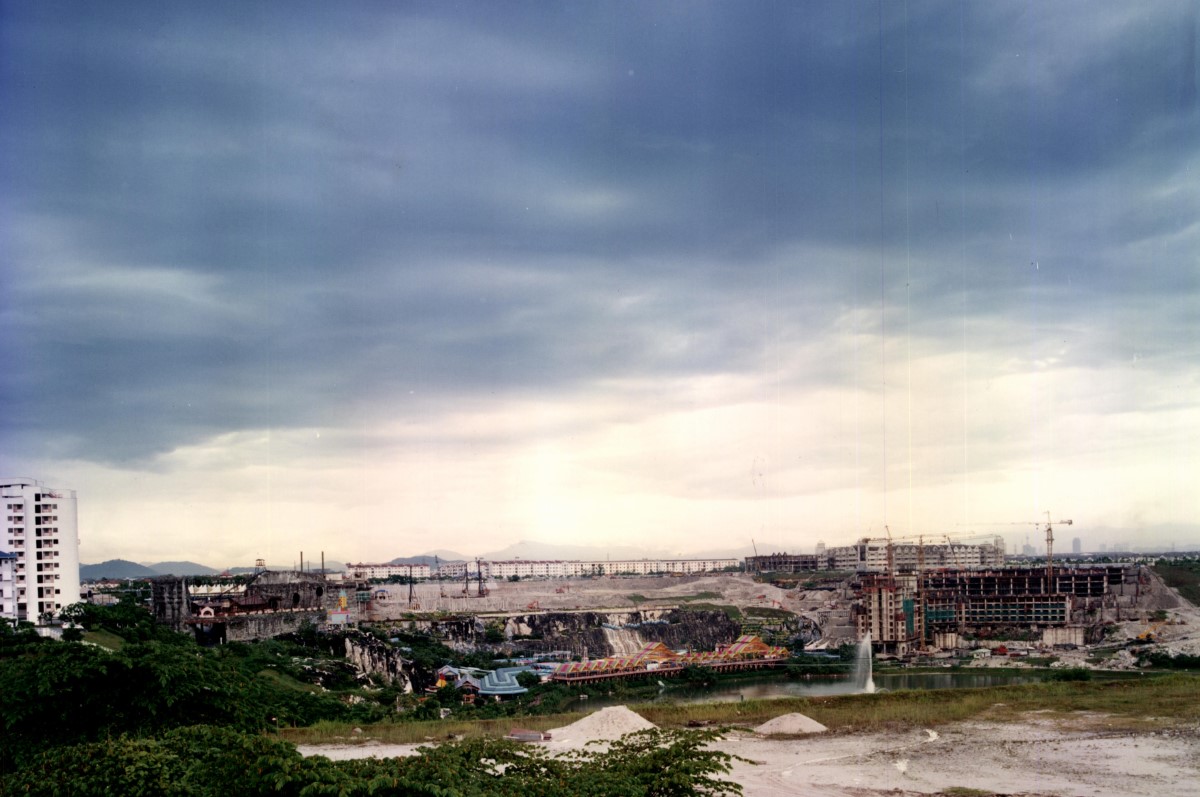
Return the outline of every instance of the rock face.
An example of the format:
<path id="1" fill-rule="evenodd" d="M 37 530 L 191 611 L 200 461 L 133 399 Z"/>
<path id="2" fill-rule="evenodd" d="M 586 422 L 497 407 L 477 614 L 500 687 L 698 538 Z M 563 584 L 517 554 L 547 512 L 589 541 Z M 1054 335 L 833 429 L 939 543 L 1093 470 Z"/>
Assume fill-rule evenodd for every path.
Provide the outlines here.
<path id="1" fill-rule="evenodd" d="M 595 658 L 618 655 L 632 655 L 647 643 L 661 642 L 669 647 L 709 650 L 717 645 L 731 643 L 740 634 L 740 626 L 719 611 L 645 610 L 624 612 L 549 612 L 509 616 L 504 625 L 504 635 L 514 648 L 529 652 L 546 652 L 556 650 L 568 650 L 577 655 Z"/>
<path id="2" fill-rule="evenodd" d="M 660 642 L 674 649 L 711 650 L 719 644 L 729 644 L 741 634 L 741 627 L 723 612 L 713 610 L 649 609 L 626 611 L 583 611 L 541 612 L 481 617 L 465 615 L 435 619 L 410 620 L 398 625 L 410 632 L 430 634 L 452 648 L 461 651 L 472 651 L 484 646 L 507 650 L 517 655 L 566 650 L 576 655 L 597 658 L 618 655 L 633 655 L 647 643 Z"/>
<path id="3" fill-rule="evenodd" d="M 399 650 L 390 647 L 375 638 L 366 635 L 346 636 L 345 643 L 346 660 L 355 666 L 360 673 L 373 674 L 381 677 L 389 684 L 402 686 L 404 693 L 413 692 L 413 663 L 402 656 Z"/>

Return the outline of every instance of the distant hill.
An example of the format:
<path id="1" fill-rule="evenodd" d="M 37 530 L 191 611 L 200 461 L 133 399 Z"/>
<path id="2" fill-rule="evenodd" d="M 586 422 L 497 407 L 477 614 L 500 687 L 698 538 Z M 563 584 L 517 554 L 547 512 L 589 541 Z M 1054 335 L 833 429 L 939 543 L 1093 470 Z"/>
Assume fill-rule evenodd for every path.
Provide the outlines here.
<path id="1" fill-rule="evenodd" d="M 410 564 L 415 565 L 428 565 L 433 568 L 436 564 L 454 561 L 462 561 L 466 558 L 457 555 L 453 558 L 449 558 L 438 554 L 428 554 L 408 557 L 400 557 L 390 560 L 389 564 L 404 565 Z"/>
<path id="2" fill-rule="evenodd" d="M 153 563 L 145 565 L 160 575 L 188 576 L 203 575 L 214 575 L 221 572 L 214 568 L 190 561 L 169 561 Z"/>
<path id="3" fill-rule="evenodd" d="M 425 552 L 423 556 L 429 558 L 435 557 L 440 561 L 463 561 L 474 558 L 460 553 L 448 550 L 436 549 Z"/>
<path id="4" fill-rule="evenodd" d="M 233 575 L 254 573 L 255 567 L 243 567 L 217 568 L 190 561 L 169 561 L 153 563 L 145 565 L 122 559 L 114 559 L 98 564 L 80 564 L 80 579 L 84 581 L 106 578 L 120 579 L 147 578 L 163 575 L 169 575 L 177 577 L 213 576 L 228 572 Z M 265 569 L 278 572 L 284 572 L 294 570 L 294 564 L 267 565 Z M 345 564 L 327 560 L 326 569 L 331 572 L 345 571 Z M 319 561 L 310 565 L 314 570 L 319 568 Z"/>
<path id="5" fill-rule="evenodd" d="M 531 541 L 521 541 L 499 550 L 481 554 L 482 558 L 492 560 L 532 559 L 549 560 L 598 560 L 611 559 L 618 560 L 686 558 L 660 550 L 647 549 L 630 546 L 589 546 L 546 543 Z"/>
<path id="6" fill-rule="evenodd" d="M 148 578 L 161 575 L 155 570 L 132 561 L 120 559 L 113 559 L 97 564 L 80 564 L 80 581 L 92 581 L 102 579 L 123 579 Z"/>

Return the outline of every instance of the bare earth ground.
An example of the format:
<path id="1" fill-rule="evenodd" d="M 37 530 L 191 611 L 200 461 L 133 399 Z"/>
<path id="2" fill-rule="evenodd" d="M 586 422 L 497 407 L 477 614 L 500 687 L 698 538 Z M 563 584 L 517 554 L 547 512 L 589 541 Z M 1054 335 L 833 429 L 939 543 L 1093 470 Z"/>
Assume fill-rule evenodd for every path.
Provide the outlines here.
<path id="1" fill-rule="evenodd" d="M 737 765 L 730 777 L 743 785 L 747 797 L 770 797 L 796 794 L 843 797 L 883 794 L 931 794 L 954 788 L 972 788 L 1001 794 L 1121 797 L 1146 794 L 1161 797 L 1195 795 L 1200 781 L 1200 733 L 1173 731 L 1170 735 L 1109 733 L 1102 729 L 1068 730 L 1031 718 L 1028 722 L 999 724 L 973 722 L 949 726 L 938 732 L 912 731 L 895 734 L 860 734 L 811 736 L 792 741 L 734 737 L 721 748 L 758 763 Z"/>
<path id="2" fill-rule="evenodd" d="M 937 731 L 915 730 L 885 733 L 826 733 L 768 738 L 749 731 L 731 732 L 717 746 L 748 761 L 736 763 L 729 777 L 742 785 L 746 797 L 810 796 L 815 797 L 912 797 L 961 789 L 1025 797 L 1189 797 L 1200 794 L 1200 726 L 1170 726 L 1156 730 L 1122 731 L 1102 715 L 1075 715 L 1069 724 L 1034 712 L 1015 722 L 972 721 L 943 726 Z M 423 603 L 465 611 L 513 611 L 537 600 L 539 609 L 614 608 L 632 605 L 629 595 L 639 593 L 650 600 L 640 605 L 669 604 L 705 591 L 722 593 L 715 603 L 782 607 L 814 617 L 821 613 L 838 614 L 844 601 L 829 593 L 788 592 L 753 582 L 745 575 L 723 575 L 683 579 L 599 579 L 572 583 L 560 593 L 563 582 L 496 584 L 488 597 L 471 599 L 452 593 L 443 598 L 438 587 L 426 586 Z M 1200 656 L 1200 612 L 1155 578 L 1151 593 L 1131 619 L 1122 618 L 1115 643 L 1153 629 L 1157 649 Z M 551 752 L 579 746 L 592 739 L 610 739 L 643 726 L 636 719 L 614 712 L 601 721 L 594 718 L 557 730 L 546 748 Z M 417 745 L 366 744 L 299 746 L 303 755 L 323 755 L 336 759 L 417 754 Z M 1089 650 L 1054 651 L 1062 666 L 1134 669 L 1133 653 L 1121 649 L 1100 665 L 1088 661 Z M 1149 613 L 1157 608 L 1168 611 L 1169 624 L 1150 623 Z"/>
<path id="3" fill-rule="evenodd" d="M 817 621 L 826 635 L 816 647 L 856 641 L 849 617 L 849 600 L 836 592 L 787 590 L 756 582 L 747 574 L 722 573 L 675 578 L 656 577 L 535 580 L 487 582 L 488 595 L 465 597 L 460 584 L 417 584 L 413 597 L 420 611 L 440 611 L 472 613 L 651 608 L 701 602 L 734 605 L 744 610 L 750 607 L 781 608 Z M 1169 653 L 1200 655 L 1200 612 L 1157 578 L 1153 577 L 1136 609 L 1123 610 L 1116 635 L 1107 644 L 1120 643 L 1152 630 L 1157 647 Z M 1089 651 L 1081 647 L 1076 651 L 1055 651 L 1064 666 L 1110 669 L 1133 669 L 1135 658 L 1127 651 L 1120 651 L 1099 666 L 1086 661 Z M 390 597 L 377 603 L 378 619 L 403 616 L 411 609 L 407 601 L 407 587 L 392 587 Z M 1161 624 L 1150 621 L 1152 611 L 1166 610 L 1170 623 Z M 992 662 L 982 659 L 975 666 L 993 666 Z"/>
<path id="4" fill-rule="evenodd" d="M 720 749 L 749 760 L 736 763 L 729 778 L 741 784 L 747 797 L 781 797 L 785 795 L 810 795 L 814 797 L 856 797 L 934 794 L 953 788 L 973 788 L 996 794 L 1067 797 L 1195 797 L 1200 783 L 1200 727 L 1154 731 L 1118 732 L 1107 728 L 1105 716 L 1093 715 L 1076 720 L 1071 728 L 1032 713 L 1017 723 L 968 722 L 944 726 L 939 732 L 916 730 L 893 733 L 824 733 L 792 738 L 766 738 L 748 731 L 733 732 L 716 744 Z M 364 745 L 299 746 L 303 755 L 324 755 L 335 759 L 416 754 L 417 745 Z M 590 735 L 568 727 L 555 732 L 550 751 L 583 745 Z M 623 730 L 626 723 L 610 722 L 613 732 Z"/>

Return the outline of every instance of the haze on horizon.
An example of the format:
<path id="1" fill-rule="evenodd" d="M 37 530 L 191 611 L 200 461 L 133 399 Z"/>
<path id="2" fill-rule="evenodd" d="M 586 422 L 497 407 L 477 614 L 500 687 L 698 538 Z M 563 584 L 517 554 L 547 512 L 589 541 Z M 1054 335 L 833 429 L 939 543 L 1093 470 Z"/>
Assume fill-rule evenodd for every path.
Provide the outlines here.
<path id="1" fill-rule="evenodd" d="M 300 549 L 347 562 L 447 549 L 473 554 L 523 540 L 689 552 L 746 547 L 797 551 L 883 532 L 1024 531 L 989 523 L 1074 518 L 1058 543 L 1164 545 L 1200 542 L 1200 155 L 1196 2 L 1154 3 L 602 3 L 598 4 L 10 3 L 0 4 L 0 361 L 0 473 L 78 490 L 82 560 L 289 561 Z"/>

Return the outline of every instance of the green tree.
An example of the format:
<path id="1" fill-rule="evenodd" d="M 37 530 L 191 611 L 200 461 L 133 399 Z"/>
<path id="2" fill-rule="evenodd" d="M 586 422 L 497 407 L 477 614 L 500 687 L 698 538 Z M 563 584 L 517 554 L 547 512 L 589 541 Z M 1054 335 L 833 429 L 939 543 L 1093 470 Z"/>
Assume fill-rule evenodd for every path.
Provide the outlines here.
<path id="1" fill-rule="evenodd" d="M 601 775 L 600 794 L 625 795 L 644 797 L 691 797 L 695 795 L 741 795 L 741 786 L 720 777 L 730 771 L 736 757 L 707 747 L 720 736 L 719 730 L 683 731 L 674 732 L 651 729 L 625 736 L 611 745 L 607 751 L 594 755 L 588 762 L 588 769 Z"/>
<path id="2" fill-rule="evenodd" d="M 37 634 L 34 624 L 24 621 L 18 621 L 0 618 L 0 658 L 16 656 L 30 652 L 33 648 L 52 643 L 52 641 Z"/>

